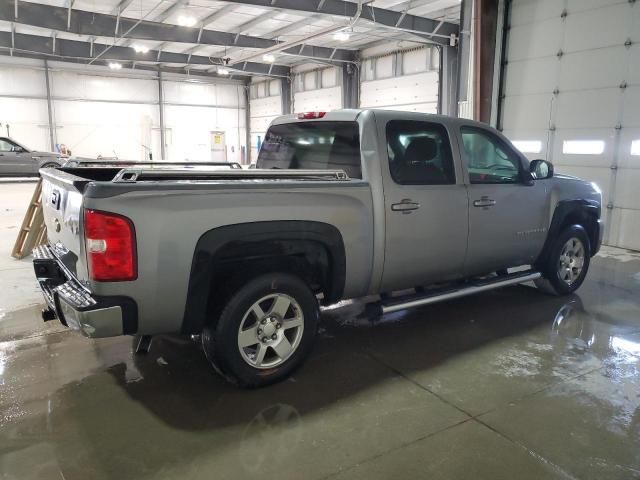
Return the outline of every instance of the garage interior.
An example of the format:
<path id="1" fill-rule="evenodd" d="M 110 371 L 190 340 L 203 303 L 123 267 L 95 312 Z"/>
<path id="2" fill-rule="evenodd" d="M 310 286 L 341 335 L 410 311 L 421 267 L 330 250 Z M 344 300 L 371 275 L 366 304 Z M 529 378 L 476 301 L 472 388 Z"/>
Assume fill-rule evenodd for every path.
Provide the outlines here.
<path id="1" fill-rule="evenodd" d="M 233 388 L 211 370 L 200 347 L 188 337 L 157 336 L 148 355 L 135 355 L 132 336 L 90 340 L 55 322 L 42 323 L 43 301 L 30 258 L 14 259 L 10 255 L 38 179 L 32 176 L 2 176 L 12 167 L 7 150 L 0 160 L 0 477 L 4 479 L 149 478 L 421 478 L 640 479 L 640 180 L 640 5 L 630 0 L 155 0 L 0 0 L 0 135 L 38 152 L 70 152 L 73 158 L 146 162 L 235 162 L 246 168 L 254 165 L 271 121 L 281 115 L 349 108 L 395 110 L 455 116 L 482 121 L 502 131 L 527 158 L 551 160 L 556 172 L 594 181 L 603 192 L 604 246 L 592 261 L 586 281 L 574 295 L 553 298 L 525 284 L 382 316 L 372 315 L 363 299 L 322 307 L 319 339 L 307 362 L 286 381 L 256 391 Z"/>

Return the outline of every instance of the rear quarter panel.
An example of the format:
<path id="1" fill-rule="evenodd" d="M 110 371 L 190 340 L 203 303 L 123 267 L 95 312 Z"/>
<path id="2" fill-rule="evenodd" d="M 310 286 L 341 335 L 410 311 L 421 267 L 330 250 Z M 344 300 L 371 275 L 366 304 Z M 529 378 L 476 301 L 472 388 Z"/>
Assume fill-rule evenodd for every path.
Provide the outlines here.
<path id="1" fill-rule="evenodd" d="M 255 181 L 227 183 L 185 184 L 173 187 L 166 185 L 109 185 L 110 195 L 121 187 L 122 193 L 105 197 L 98 184 L 89 187 L 85 196 L 85 207 L 99 209 L 125 215 L 134 222 L 137 237 L 138 277 L 136 281 L 116 283 L 91 282 L 91 290 L 100 295 L 128 295 L 138 303 L 139 315 L 139 333 L 148 334 L 178 332 L 182 324 L 193 256 L 197 241 L 207 231 L 227 225 L 275 220 L 306 220 L 327 223 L 337 228 L 344 239 L 346 261 L 345 297 L 362 296 L 368 291 L 371 274 L 373 254 L 372 250 L 373 222 L 371 191 L 368 182 L 353 180 L 349 182 L 275 182 L 271 185 L 256 185 Z"/>

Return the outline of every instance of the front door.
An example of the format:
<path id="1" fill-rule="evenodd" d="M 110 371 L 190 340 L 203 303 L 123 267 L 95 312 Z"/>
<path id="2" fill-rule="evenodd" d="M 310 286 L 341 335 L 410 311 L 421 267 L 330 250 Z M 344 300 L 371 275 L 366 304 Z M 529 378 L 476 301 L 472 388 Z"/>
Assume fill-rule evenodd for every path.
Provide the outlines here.
<path id="1" fill-rule="evenodd" d="M 0 139 L 0 175 L 17 176 L 29 176 L 34 174 L 35 164 L 36 163 L 29 152 L 25 152 L 23 148 L 7 139 Z"/>
<path id="2" fill-rule="evenodd" d="M 211 139 L 211 153 L 210 160 L 213 162 L 226 162 L 227 160 L 225 138 L 225 133 L 220 131 L 210 131 Z"/>
<path id="3" fill-rule="evenodd" d="M 548 211 L 546 185 L 544 181 L 532 183 L 526 174 L 520 156 L 507 142 L 491 131 L 477 126 L 463 126 L 460 131 L 463 148 L 463 157 L 469 180 L 469 241 L 465 271 L 466 276 L 488 273 L 512 267 L 531 264 L 540 252 L 546 237 L 546 217 Z"/>
<path id="4" fill-rule="evenodd" d="M 389 120 L 386 124 L 378 126 L 380 136 L 385 135 L 387 145 L 388 161 L 382 163 L 382 172 L 385 202 L 385 215 L 386 239 L 382 291 L 393 291 L 457 278 L 462 275 L 467 245 L 468 225 L 468 205 L 467 190 L 455 168 L 449 134 L 445 126 L 439 123 L 416 120 Z"/>

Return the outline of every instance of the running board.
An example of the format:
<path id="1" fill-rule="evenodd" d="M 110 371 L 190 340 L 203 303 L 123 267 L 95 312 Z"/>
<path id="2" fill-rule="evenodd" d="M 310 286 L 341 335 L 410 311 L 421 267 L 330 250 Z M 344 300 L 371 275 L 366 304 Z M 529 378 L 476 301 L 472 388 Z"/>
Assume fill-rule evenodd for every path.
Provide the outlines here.
<path id="1" fill-rule="evenodd" d="M 518 272 L 493 278 L 489 280 L 481 280 L 458 288 L 447 287 L 430 292 L 425 295 L 415 295 L 393 298 L 382 302 L 381 306 L 382 314 L 390 313 L 410 308 L 462 297 L 491 290 L 535 280 L 541 278 L 541 273 L 533 270 Z"/>

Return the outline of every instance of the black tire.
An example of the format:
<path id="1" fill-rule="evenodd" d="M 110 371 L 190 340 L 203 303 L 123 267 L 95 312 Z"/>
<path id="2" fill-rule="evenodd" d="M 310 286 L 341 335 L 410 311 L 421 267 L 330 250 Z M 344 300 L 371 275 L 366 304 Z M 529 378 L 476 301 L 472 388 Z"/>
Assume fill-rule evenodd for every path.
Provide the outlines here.
<path id="1" fill-rule="evenodd" d="M 316 297 L 304 281 L 294 275 L 282 273 L 268 273 L 260 276 L 246 283 L 229 296 L 217 320 L 204 328 L 201 337 L 205 355 L 215 370 L 235 385 L 249 388 L 265 386 L 279 381 L 287 377 L 301 364 L 312 348 L 317 332 L 319 317 L 319 309 Z M 277 366 L 257 368 L 244 359 L 246 355 L 244 348 L 242 354 L 238 342 L 242 323 L 248 313 L 253 305 L 259 300 L 272 295 L 280 295 L 293 299 L 289 312 L 300 311 L 302 318 L 302 328 L 295 338 L 297 343 L 290 355 L 279 360 L 275 349 L 270 345 L 264 346 L 257 342 L 256 349 L 265 347 L 268 355 L 275 356 L 275 362 L 282 361 Z M 287 330 L 283 327 L 276 334 L 284 334 Z M 256 314 L 255 328 L 260 328 Z M 265 308 L 269 310 L 269 298 Z M 269 318 L 269 311 L 264 311 Z M 286 319 L 280 324 L 286 324 Z M 270 309 L 275 308 L 273 303 Z M 275 344 L 282 340 L 278 339 Z"/>
<path id="2" fill-rule="evenodd" d="M 589 238 L 584 228 L 579 225 L 574 225 L 564 228 L 554 241 L 543 263 L 537 266 L 544 277 L 535 281 L 536 286 L 541 290 L 552 295 L 568 295 L 576 291 L 582 284 L 586 276 L 590 264 L 591 250 Z M 583 245 L 583 263 L 581 271 L 577 277 L 573 279 L 563 279 L 560 272 L 561 255 L 565 246 L 572 239 L 577 239 Z"/>

